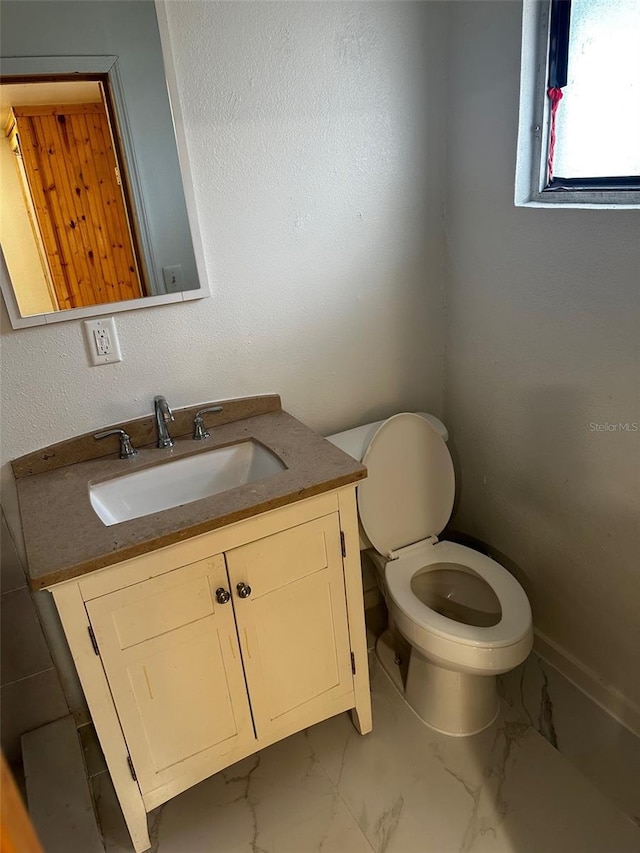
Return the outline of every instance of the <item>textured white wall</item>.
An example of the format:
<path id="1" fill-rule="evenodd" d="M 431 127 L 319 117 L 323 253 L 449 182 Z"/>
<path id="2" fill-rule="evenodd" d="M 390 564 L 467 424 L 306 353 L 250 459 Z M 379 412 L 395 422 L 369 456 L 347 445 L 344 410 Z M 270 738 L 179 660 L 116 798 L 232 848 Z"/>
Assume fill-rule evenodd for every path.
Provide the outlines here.
<path id="1" fill-rule="evenodd" d="M 88 366 L 79 322 L 12 332 L 2 307 L 2 462 L 80 432 L 149 412 L 153 395 L 161 392 L 177 407 L 204 400 L 274 391 L 282 394 L 284 406 L 314 428 L 329 431 L 404 408 L 441 410 L 443 335 L 443 236 L 445 10 L 440 3 L 220 3 L 208 1 L 169 4 L 168 16 L 212 299 L 116 315 L 124 362 L 95 368 Z"/>
<path id="2" fill-rule="evenodd" d="M 515 209 L 512 200 L 517 128 L 520 4 L 500 2 L 451 3 L 448 232 L 451 264 L 445 415 L 462 472 L 456 526 L 492 544 L 520 568 L 533 601 L 536 627 L 634 703 L 640 704 L 640 432 L 591 432 L 590 423 L 640 422 L 638 375 L 640 357 L 640 211 L 547 210 Z"/>

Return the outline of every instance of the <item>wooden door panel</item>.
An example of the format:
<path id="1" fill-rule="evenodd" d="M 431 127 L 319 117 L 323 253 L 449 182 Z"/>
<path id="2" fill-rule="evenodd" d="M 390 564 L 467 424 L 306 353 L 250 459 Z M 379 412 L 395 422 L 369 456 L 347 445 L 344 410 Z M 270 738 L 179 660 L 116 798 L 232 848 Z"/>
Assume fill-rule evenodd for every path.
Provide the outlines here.
<path id="1" fill-rule="evenodd" d="M 258 737 L 269 739 L 297 730 L 299 718 L 307 719 L 315 707 L 318 720 L 329 715 L 337 700 L 353 691 L 338 514 L 332 514 L 227 552 L 226 556 L 252 709 Z M 249 584 L 252 590 L 250 597 L 242 599 L 237 596 L 236 585 L 241 582 Z"/>
<path id="2" fill-rule="evenodd" d="M 79 307 L 141 297 L 142 291 L 124 196 L 117 176 L 117 164 L 106 111 L 104 104 L 80 104 L 14 108 L 24 165 L 42 237 L 50 262 L 52 277 L 61 308 Z"/>
<path id="3" fill-rule="evenodd" d="M 59 232 L 56 223 L 62 214 L 56 209 L 57 200 L 47 194 L 47 188 L 53 186 L 53 179 L 46 159 L 40 155 L 46 144 L 44 140 L 40 138 L 30 122 L 16 119 L 20 138 L 23 164 L 28 183 L 28 190 L 31 196 L 37 220 L 36 225 L 42 237 L 59 307 L 63 309 L 75 307 L 76 295 L 66 273 L 65 257 L 69 254 L 65 231 Z"/>
<path id="4" fill-rule="evenodd" d="M 86 606 L 96 638 L 104 668 L 142 791 L 146 793 L 180 776 L 204 777 L 203 767 L 218 768 L 225 755 L 255 740 L 231 604 L 220 605 L 215 601 L 214 590 L 220 586 L 227 588 L 228 582 L 223 558 L 219 555 L 87 602 Z"/>
<path id="5" fill-rule="evenodd" d="M 30 160 L 33 155 L 37 157 L 43 194 L 41 203 L 34 204 L 39 221 L 42 215 L 47 215 L 52 224 L 55 237 L 55 245 L 51 248 L 45 243 L 48 255 L 51 250 L 57 251 L 61 268 L 66 284 L 66 293 L 59 295 L 59 300 L 66 297 L 66 304 L 61 302 L 62 308 L 77 307 L 89 304 L 90 283 L 87 253 L 91 247 L 85 248 L 78 225 L 84 213 L 76 207 L 77 194 L 73 192 L 77 182 L 69 171 L 70 166 L 57 123 L 52 116 L 42 115 L 23 120 L 20 116 L 16 118 L 19 133 L 24 139 L 28 125 L 33 151 L 23 146 L 23 157 L 30 187 L 33 194 L 36 175 L 30 173 Z"/>

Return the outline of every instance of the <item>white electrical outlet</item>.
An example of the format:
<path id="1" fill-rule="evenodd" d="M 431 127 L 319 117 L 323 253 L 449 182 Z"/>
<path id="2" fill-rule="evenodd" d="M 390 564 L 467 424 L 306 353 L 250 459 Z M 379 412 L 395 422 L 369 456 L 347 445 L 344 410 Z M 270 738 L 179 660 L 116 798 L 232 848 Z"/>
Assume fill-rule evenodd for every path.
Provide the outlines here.
<path id="1" fill-rule="evenodd" d="M 90 363 L 94 366 L 122 361 L 122 357 L 114 317 L 87 320 L 83 322 L 85 338 Z"/>

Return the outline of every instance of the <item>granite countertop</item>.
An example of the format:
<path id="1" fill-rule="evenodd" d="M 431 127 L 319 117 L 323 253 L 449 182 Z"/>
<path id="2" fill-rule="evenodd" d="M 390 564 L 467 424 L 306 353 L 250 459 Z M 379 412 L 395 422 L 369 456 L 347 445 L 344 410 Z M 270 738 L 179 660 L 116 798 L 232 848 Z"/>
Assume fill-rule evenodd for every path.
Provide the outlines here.
<path id="1" fill-rule="evenodd" d="M 114 425 L 127 431 L 139 453 L 133 460 L 119 460 L 117 437 L 96 442 L 91 432 L 17 459 L 12 464 L 16 480 L 28 562 L 27 573 L 32 589 L 40 589 L 259 514 L 366 478 L 365 467 L 281 409 L 280 398 L 274 395 L 208 403 L 173 411 L 176 421 L 169 426 L 176 443 L 172 449 L 158 449 L 153 442 L 156 427 L 153 416 Z M 275 453 L 287 467 L 283 471 L 261 481 L 252 482 L 188 504 L 106 527 L 94 512 L 89 499 L 89 484 L 252 438 Z M 223 412 L 204 416 L 211 438 L 201 442 L 191 440 L 191 426 L 196 410 L 212 405 L 223 405 Z"/>

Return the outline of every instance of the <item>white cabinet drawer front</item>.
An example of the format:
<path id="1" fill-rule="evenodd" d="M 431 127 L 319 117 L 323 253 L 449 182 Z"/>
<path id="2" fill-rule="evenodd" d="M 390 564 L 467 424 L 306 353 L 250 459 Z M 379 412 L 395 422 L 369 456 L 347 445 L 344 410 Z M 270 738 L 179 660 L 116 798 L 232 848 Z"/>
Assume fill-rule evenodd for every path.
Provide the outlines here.
<path id="1" fill-rule="evenodd" d="M 333 514 L 300 525 L 227 552 L 227 559 L 232 583 L 245 582 L 251 584 L 253 600 L 281 588 L 294 581 L 327 568 L 329 559 L 327 548 L 327 520 L 331 519 L 337 527 L 337 514 Z"/>
<path id="2" fill-rule="evenodd" d="M 113 612 L 114 625 L 120 644 L 120 649 L 124 649 L 197 621 L 213 614 L 213 604 L 208 575 L 202 572 L 201 566 L 192 566 L 137 586 L 143 587 L 137 590 L 139 598 Z M 129 600 L 134 596 L 130 595 L 125 597 Z M 200 575 L 194 577 L 194 571 Z"/>
<path id="3" fill-rule="evenodd" d="M 237 748 L 239 743 L 255 741 L 239 650 L 232 606 L 216 604 L 213 597 L 216 587 L 229 588 L 223 557 L 217 556 L 88 602 L 86 606 L 97 641 L 103 665 L 142 791 L 146 793 L 183 776 L 203 777 L 207 766 L 218 769 L 222 757 Z"/>

